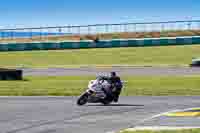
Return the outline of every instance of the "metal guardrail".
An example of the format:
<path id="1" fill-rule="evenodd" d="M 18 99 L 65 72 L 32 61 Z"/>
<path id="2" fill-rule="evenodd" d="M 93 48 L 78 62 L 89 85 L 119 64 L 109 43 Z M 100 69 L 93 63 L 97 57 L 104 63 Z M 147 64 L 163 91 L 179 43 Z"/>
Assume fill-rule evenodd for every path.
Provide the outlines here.
<path id="1" fill-rule="evenodd" d="M 66 35 L 71 35 L 92 34 L 99 34 L 108 33 L 135 32 L 160 32 L 167 31 L 188 30 L 200 30 L 200 20 L 192 20 L 190 21 L 177 21 L 157 22 L 137 23 L 130 23 L 110 24 L 100 24 L 90 25 L 70 26 L 65 26 L 45 27 L 24 28 L 6 29 L 0 29 L 0 39 L 9 38 L 19 38 L 17 37 L 24 38 L 31 38 L 34 36 L 38 36 L 42 38 L 43 37 L 51 35 L 55 36 Z"/>

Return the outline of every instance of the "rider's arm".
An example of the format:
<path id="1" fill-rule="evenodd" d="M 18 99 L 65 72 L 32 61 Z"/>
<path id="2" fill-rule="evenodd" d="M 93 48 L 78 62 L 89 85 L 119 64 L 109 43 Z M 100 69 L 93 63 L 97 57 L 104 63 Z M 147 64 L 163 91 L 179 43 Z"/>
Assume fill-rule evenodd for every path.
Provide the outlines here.
<path id="1" fill-rule="evenodd" d="M 100 77 L 104 80 L 110 80 L 110 77 L 106 76 L 105 76 Z"/>
<path id="2" fill-rule="evenodd" d="M 122 88 L 123 86 L 123 84 L 120 78 L 121 77 L 118 77 L 117 82 L 118 87 Z"/>

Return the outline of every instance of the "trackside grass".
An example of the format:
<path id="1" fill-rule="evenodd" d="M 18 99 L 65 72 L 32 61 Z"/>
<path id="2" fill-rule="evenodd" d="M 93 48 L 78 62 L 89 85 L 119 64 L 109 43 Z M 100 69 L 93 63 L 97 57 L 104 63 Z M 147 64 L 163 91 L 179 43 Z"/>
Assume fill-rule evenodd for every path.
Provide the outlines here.
<path id="1" fill-rule="evenodd" d="M 49 95 L 54 96 L 76 96 L 81 94 L 85 89 L 87 87 L 88 81 L 94 79 L 94 77 L 80 76 L 65 76 L 63 77 L 25 77 L 25 81 L 0 81 L 0 95 L 3 96 L 45 96 Z M 125 87 L 122 93 L 123 96 L 130 96 L 143 95 L 152 96 L 150 95 L 157 96 L 180 95 L 200 95 L 200 76 L 182 76 L 178 77 L 170 76 L 159 76 L 161 77 L 153 76 L 141 76 L 137 77 L 122 77 L 123 81 L 125 81 L 124 85 Z"/>
<path id="2" fill-rule="evenodd" d="M 108 48 L 92 49 L 70 50 L 39 51 L 7 52 L 0 52 L 0 67 L 27 67 L 31 68 L 36 67 L 65 67 L 87 66 L 98 65 L 133 65 L 144 66 L 148 65 L 153 66 L 165 66 L 176 65 L 181 66 L 190 64 L 193 57 L 200 57 L 200 45 L 192 45 L 188 46 L 169 46 L 153 47 L 121 48 Z"/>
<path id="3" fill-rule="evenodd" d="M 127 132 L 129 131 L 121 132 L 122 133 L 200 133 L 200 129 L 193 129 L 189 130 L 180 130 L 166 131 L 137 131 Z"/>

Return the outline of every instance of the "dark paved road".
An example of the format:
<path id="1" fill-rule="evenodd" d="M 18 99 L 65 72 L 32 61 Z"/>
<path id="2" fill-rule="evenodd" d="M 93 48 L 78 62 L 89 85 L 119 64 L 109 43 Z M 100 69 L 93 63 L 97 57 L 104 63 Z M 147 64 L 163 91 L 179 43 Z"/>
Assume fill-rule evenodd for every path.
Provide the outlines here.
<path id="1" fill-rule="evenodd" d="M 70 68 L 72 69 L 66 68 L 58 68 L 40 69 L 23 69 L 24 71 L 24 75 L 45 75 L 52 76 L 75 75 L 95 75 L 100 74 L 107 73 L 111 71 L 115 71 L 119 73 L 121 75 L 199 75 L 200 73 L 200 68 L 179 67 L 134 67 L 130 68 L 122 67 L 117 67 L 113 68 Z"/>
<path id="2" fill-rule="evenodd" d="M 148 97 L 142 96 L 140 97 L 122 97 L 119 104 L 114 104 L 110 106 L 104 106 L 92 104 L 82 107 L 76 106 L 76 97 L 8 97 L 0 98 L 0 133 L 95 133 L 104 133 L 110 131 L 117 131 L 121 129 L 129 127 L 148 126 L 196 126 L 200 126 L 200 118 L 187 118 L 181 119 L 161 117 L 151 117 L 158 114 L 172 110 L 196 107 L 200 107 L 200 96 L 186 97 Z M 200 74 L 200 68 L 172 67 L 165 68 L 161 67 L 143 67 L 123 68 L 118 67 L 114 68 L 76 68 L 72 69 L 60 68 L 38 69 L 24 69 L 24 75 L 33 75 L 37 76 L 46 75 L 52 76 L 75 75 L 96 75 L 102 73 L 106 73 L 110 71 L 115 71 L 122 75 L 191 75 Z"/>
<path id="3" fill-rule="evenodd" d="M 0 97 L 0 133 L 104 133 L 110 131 L 115 131 L 132 126 L 149 125 L 154 125 L 156 120 L 151 118 L 151 117 L 161 113 L 177 109 L 182 109 L 194 107 L 200 107 L 200 96 L 186 97 L 152 97 L 141 96 L 137 97 L 122 97 L 119 104 L 115 104 L 108 106 L 102 106 L 98 104 L 91 104 L 84 106 L 80 107 L 76 105 L 76 97 Z M 191 118 L 186 121 L 173 120 L 173 123 L 169 123 L 164 119 L 158 118 L 156 121 L 159 125 L 169 125 L 200 126 L 200 118 Z"/>

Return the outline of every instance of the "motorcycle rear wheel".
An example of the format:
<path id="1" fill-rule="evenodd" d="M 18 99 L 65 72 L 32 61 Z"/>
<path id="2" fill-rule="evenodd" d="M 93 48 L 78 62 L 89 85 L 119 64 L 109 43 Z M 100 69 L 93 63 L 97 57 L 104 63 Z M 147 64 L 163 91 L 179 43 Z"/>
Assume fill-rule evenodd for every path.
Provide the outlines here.
<path id="1" fill-rule="evenodd" d="M 106 100 L 102 100 L 101 103 L 104 105 L 108 105 L 112 102 Z"/>
<path id="2" fill-rule="evenodd" d="M 86 104 L 88 101 L 88 94 L 86 93 L 82 95 L 81 95 L 77 101 L 77 105 L 81 106 Z"/>

